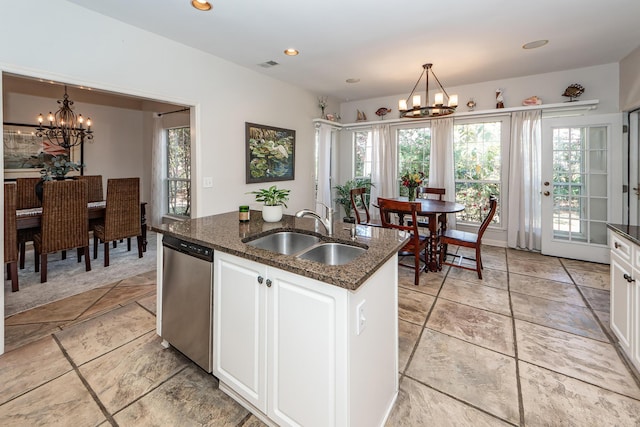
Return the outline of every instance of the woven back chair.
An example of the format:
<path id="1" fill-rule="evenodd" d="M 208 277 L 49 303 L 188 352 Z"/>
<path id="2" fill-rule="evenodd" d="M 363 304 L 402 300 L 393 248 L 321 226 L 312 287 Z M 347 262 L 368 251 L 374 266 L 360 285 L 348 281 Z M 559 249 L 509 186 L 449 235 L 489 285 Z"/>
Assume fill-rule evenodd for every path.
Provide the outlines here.
<path id="1" fill-rule="evenodd" d="M 140 182 L 139 178 L 122 178 L 118 179 L 108 179 L 107 184 L 106 209 L 103 223 L 95 226 L 94 231 L 94 259 L 97 259 L 98 249 L 98 240 L 102 241 L 104 245 L 104 267 L 109 266 L 109 242 L 120 240 L 126 238 L 137 237 L 138 255 L 141 259 L 143 255 L 141 222 L 140 203 Z"/>
<path id="2" fill-rule="evenodd" d="M 7 264 L 7 278 L 11 280 L 12 284 L 12 291 L 15 292 L 19 290 L 18 275 L 18 248 L 17 235 L 16 212 L 17 188 L 16 184 L 4 184 L 4 263 Z"/>
<path id="3" fill-rule="evenodd" d="M 75 248 L 82 248 L 85 256 L 86 271 L 91 271 L 89 251 L 88 218 L 88 196 L 87 183 L 83 181 L 73 180 L 53 181 L 45 182 L 43 186 L 43 207 L 41 225 L 41 231 L 34 236 L 35 260 L 36 271 L 40 270 L 42 283 L 47 281 L 47 254 L 59 251 L 63 251 Z"/>
<path id="4" fill-rule="evenodd" d="M 415 272 L 414 283 L 417 287 L 419 284 L 419 277 L 421 273 L 425 268 L 421 263 L 421 254 L 424 253 L 425 257 L 429 239 L 419 234 L 417 222 L 417 213 L 421 207 L 420 202 L 406 202 L 381 198 L 379 196 L 378 201 L 382 223 L 382 227 L 394 229 L 411 233 L 409 241 L 403 247 L 399 252 L 400 257 L 411 256 L 414 258 L 413 265 L 400 262 L 399 265 L 413 268 Z M 411 225 L 406 225 L 396 224 L 391 221 L 391 216 L 396 213 L 407 214 L 411 214 Z"/>
<path id="5" fill-rule="evenodd" d="M 85 180 L 88 185 L 88 198 L 89 202 L 96 202 L 106 200 L 104 199 L 103 184 L 103 180 L 102 175 L 86 175 L 82 176 L 77 176 L 76 179 L 81 180 Z"/>
<path id="6" fill-rule="evenodd" d="M 42 180 L 39 178 L 17 178 L 16 181 L 16 209 L 28 209 L 42 206 L 40 199 L 36 196 L 35 187 L 37 183 Z M 33 237 L 39 230 L 39 228 L 31 228 L 27 229 L 19 230 L 17 236 L 19 248 L 19 265 L 20 269 L 24 269 L 25 265 L 26 245 L 27 242 L 33 241 Z"/>
<path id="7" fill-rule="evenodd" d="M 355 188 L 350 190 L 350 196 L 351 204 L 355 214 L 357 224 L 367 225 L 381 227 L 381 222 L 377 220 L 371 220 L 369 210 L 365 199 L 366 191 L 366 187 L 361 187 L 359 188 Z M 358 209 L 363 207 L 365 218 L 361 218 L 361 213 Z"/>

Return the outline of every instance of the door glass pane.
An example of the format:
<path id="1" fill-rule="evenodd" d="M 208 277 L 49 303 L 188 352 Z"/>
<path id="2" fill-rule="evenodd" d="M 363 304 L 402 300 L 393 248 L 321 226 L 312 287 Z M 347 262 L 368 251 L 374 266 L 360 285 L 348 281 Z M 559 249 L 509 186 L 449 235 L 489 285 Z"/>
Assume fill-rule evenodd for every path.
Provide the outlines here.
<path id="1" fill-rule="evenodd" d="M 606 244 L 607 196 L 607 127 L 573 127 L 557 128 L 553 130 L 553 229 L 553 238 L 558 240 Z"/>

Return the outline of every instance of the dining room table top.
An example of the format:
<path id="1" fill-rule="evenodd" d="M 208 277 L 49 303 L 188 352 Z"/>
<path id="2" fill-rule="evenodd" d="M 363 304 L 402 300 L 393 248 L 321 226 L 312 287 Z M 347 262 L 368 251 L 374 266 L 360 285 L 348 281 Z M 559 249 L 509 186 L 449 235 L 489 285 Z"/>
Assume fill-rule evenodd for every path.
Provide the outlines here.
<path id="1" fill-rule="evenodd" d="M 465 205 L 455 202 L 445 201 L 430 199 L 417 198 L 412 202 L 419 202 L 421 206 L 418 215 L 452 213 L 460 212 L 465 210 Z M 403 196 L 390 199 L 392 200 L 408 202 L 408 197 Z"/>

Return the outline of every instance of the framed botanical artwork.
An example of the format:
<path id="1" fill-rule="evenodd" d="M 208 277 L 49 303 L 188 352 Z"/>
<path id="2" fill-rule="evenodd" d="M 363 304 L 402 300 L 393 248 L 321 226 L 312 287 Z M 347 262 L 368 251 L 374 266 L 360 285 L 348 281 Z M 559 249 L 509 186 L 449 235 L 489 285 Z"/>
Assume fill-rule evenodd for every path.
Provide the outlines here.
<path id="1" fill-rule="evenodd" d="M 3 123 L 3 130 L 4 179 L 9 179 L 21 177 L 39 177 L 45 162 L 49 161 L 54 156 L 63 155 L 67 155 L 71 161 L 77 162 L 81 162 L 81 153 L 82 147 L 78 146 L 74 147 L 69 151 L 59 146 L 52 144 L 43 137 L 38 137 L 36 133 L 37 125 L 33 125 L 12 123 Z"/>
<path id="2" fill-rule="evenodd" d="M 294 180 L 295 156 L 295 130 L 285 129 L 246 122 L 246 183 L 253 183 Z"/>

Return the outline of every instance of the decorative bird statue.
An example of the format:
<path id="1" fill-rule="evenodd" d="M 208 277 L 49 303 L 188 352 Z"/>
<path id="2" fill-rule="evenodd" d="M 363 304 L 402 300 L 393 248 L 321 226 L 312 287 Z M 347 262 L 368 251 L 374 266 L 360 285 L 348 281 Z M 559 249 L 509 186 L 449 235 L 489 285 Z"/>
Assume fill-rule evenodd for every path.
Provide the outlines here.
<path id="1" fill-rule="evenodd" d="M 571 98 L 568 102 L 572 102 L 576 100 L 583 92 L 584 94 L 584 87 L 579 84 L 572 84 L 567 87 L 562 95 L 563 96 Z"/>

